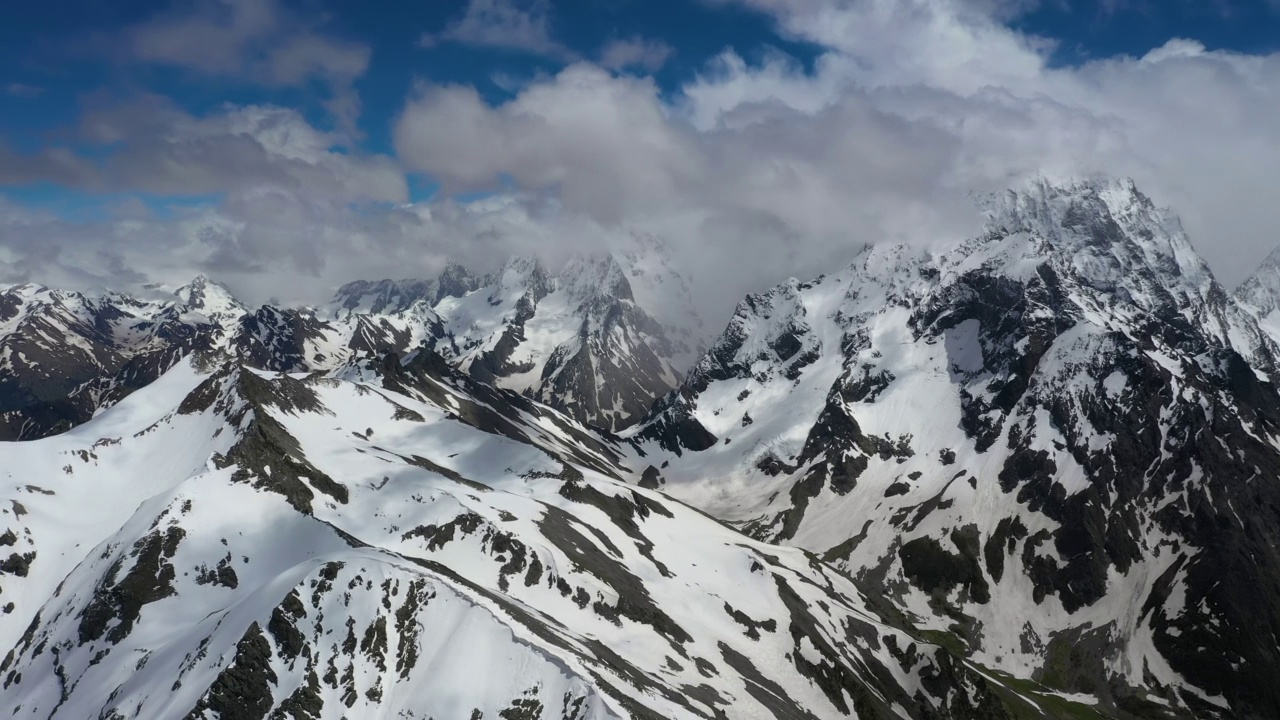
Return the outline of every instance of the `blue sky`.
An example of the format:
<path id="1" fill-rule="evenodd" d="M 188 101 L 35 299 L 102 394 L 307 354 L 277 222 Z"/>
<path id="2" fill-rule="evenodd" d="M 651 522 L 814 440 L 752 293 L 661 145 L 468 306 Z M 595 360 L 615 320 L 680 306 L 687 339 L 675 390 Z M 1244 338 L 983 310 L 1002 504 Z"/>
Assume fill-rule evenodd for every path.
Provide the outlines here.
<path id="1" fill-rule="evenodd" d="M 1232 250 L 1214 269 L 1232 283 L 1275 241 L 1280 218 L 1258 207 L 1267 163 L 1280 157 L 1280 131 L 1271 131 L 1278 87 L 1268 79 L 1280 49 L 1280 5 L 1274 1 L 856 0 L 483 0 L 354 3 L 318 0 L 66 0 L 7 7 L 0 43 L 0 281 L 38 277 L 75 284 L 104 281 L 123 266 L 148 279 L 188 271 L 221 271 L 250 286 L 260 277 L 296 276 L 298 295 L 321 291 L 352 272 L 430 271 L 448 256 L 488 257 L 500 249 L 551 253 L 592 246 L 587 238 L 625 232 L 659 232 L 691 252 L 690 268 L 750 249 L 767 259 L 749 281 L 763 281 L 780 264 L 796 274 L 839 258 L 851 242 L 941 233 L 970 227 L 947 204 L 958 191 L 999 187 L 1030 175 L 1131 174 L 1158 199 L 1177 206 L 1194 235 Z M 378 247 L 388 263 L 336 261 L 356 247 Z M 1224 192 L 1223 178 L 1237 178 L 1243 192 Z M 1201 96 L 1216 104 L 1214 113 L 1194 106 Z M 502 227 L 502 243 L 480 242 Z"/>
<path id="2" fill-rule="evenodd" d="M 0 119 L 0 134 L 12 147 L 32 149 L 58 140 L 60 127 L 74 123 L 85 96 L 105 92 L 127 93 L 143 89 L 168 96 L 195 113 L 226 103 L 271 102 L 304 108 L 315 122 L 325 123 L 320 87 L 266 88 L 231 77 L 206 77 L 181 69 L 121 61 L 110 47 L 113 35 L 185 4 L 159 0 L 62 0 L 56 3 L 22 3 L 6 10 L 6 22 L 0 25 L 0 76 L 11 90 Z M 325 32 L 373 47 L 371 63 L 356 85 L 366 109 L 360 122 L 366 149 L 389 152 L 391 119 L 401 108 L 414 78 L 472 84 L 496 101 L 511 95 L 501 79 L 519 80 L 562 68 L 567 60 L 517 48 L 479 47 L 448 41 L 424 49 L 419 42 L 424 34 L 441 32 L 466 11 L 465 0 L 349 3 L 312 1 L 291 3 L 301 15 L 317 18 Z M 586 59 L 595 56 L 609 41 L 640 36 L 669 45 L 672 54 L 652 73 L 666 92 L 675 92 L 720 52 L 730 47 L 749 58 L 776 49 L 810 64 L 822 47 L 780 32 L 775 19 L 751 7 L 698 0 L 559 0 L 546 6 L 549 36 Z M 1274 0 L 1138 2 L 1106 0 L 1099 2 L 1044 2 L 1008 20 L 1011 26 L 1056 41 L 1053 61 L 1068 64 L 1121 54 L 1141 55 L 1175 37 L 1198 39 L 1210 48 L 1260 53 L 1280 49 L 1280 6 Z"/>
<path id="3" fill-rule="evenodd" d="M 180 67 L 122 61 L 110 45 L 112 36 L 182 5 L 160 0 L 67 0 L 57 3 L 24 3 L 0 27 L 0 71 L 6 87 L 23 86 L 5 102 L 8 109 L 0 119 L 0 132 L 13 147 L 30 149 L 57 141 L 59 126 L 75 123 L 85 95 L 145 91 L 166 95 L 196 114 L 226 103 L 277 103 L 303 109 L 314 122 L 324 125 L 324 88 L 314 84 L 297 87 L 265 87 L 234 77 L 201 75 Z M 511 82 L 522 82 L 539 73 L 553 73 L 573 59 L 518 47 L 506 48 L 445 41 L 423 48 L 423 35 L 442 32 L 466 12 L 466 2 L 445 0 L 425 2 L 291 3 L 300 15 L 316 18 L 324 33 L 372 47 L 370 67 L 355 83 L 365 109 L 358 123 L 365 136 L 360 146 L 374 152 L 390 152 L 391 118 L 399 112 L 415 79 L 474 85 L 495 102 L 511 96 Z M 819 50 L 811 44 L 779 36 L 769 16 L 749 8 L 676 0 L 567 0 L 546 5 L 547 35 L 581 58 L 595 58 L 610 41 L 641 36 L 664 44 L 673 50 L 660 66 L 649 68 L 665 90 L 674 91 L 716 54 L 731 46 L 750 56 L 774 48 L 809 63 Z M 522 3 L 522 7 L 534 9 L 537 3 Z"/>

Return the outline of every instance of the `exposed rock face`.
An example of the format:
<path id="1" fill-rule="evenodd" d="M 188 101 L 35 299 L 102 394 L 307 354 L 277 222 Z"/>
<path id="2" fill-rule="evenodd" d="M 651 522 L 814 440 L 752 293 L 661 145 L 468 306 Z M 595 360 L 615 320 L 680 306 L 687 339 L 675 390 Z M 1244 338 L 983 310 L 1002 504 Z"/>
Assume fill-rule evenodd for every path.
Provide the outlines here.
<path id="1" fill-rule="evenodd" d="M 728 329 L 637 434 L 649 464 L 662 467 L 663 487 L 754 535 L 814 550 L 887 594 L 903 612 L 950 638 L 979 662 L 1013 673 L 1032 666 L 1036 678 L 1061 691 L 1095 696 L 1106 713 L 1121 717 L 1268 717 L 1280 714 L 1280 662 L 1271 633 L 1280 633 L 1280 416 L 1276 345 L 1245 310 L 1218 285 L 1171 215 L 1156 208 L 1128 182 L 1041 185 L 985 200 L 990 230 L 982 237 L 935 253 L 907 247 L 868 247 L 846 269 L 810 283 L 791 283 L 743 301 Z"/>

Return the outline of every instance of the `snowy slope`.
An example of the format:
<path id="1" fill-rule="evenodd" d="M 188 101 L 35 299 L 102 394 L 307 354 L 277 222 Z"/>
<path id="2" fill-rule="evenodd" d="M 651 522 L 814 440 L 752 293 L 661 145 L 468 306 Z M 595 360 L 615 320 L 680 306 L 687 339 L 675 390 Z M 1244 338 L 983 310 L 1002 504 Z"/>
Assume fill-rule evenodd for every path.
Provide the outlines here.
<path id="1" fill-rule="evenodd" d="M 840 574 L 805 552 L 755 542 L 670 498 L 617 481 L 623 449 L 551 410 L 459 374 L 435 354 L 425 352 L 378 368 L 344 369 L 339 376 L 278 374 L 230 363 L 182 361 L 165 376 L 72 432 L 42 440 L 0 446 L 0 523 L 15 558 L 0 573 L 0 628 L 2 703 L 15 717 L 602 718 L 941 718 L 1047 716 L 1031 703 L 1058 702 L 1051 694 L 1022 699 L 991 672 L 958 661 L 942 648 L 921 642 Z"/>
<path id="2" fill-rule="evenodd" d="M 793 281 L 743 302 L 719 340 L 636 434 L 648 466 L 642 480 L 760 537 L 810 549 L 886 594 L 909 617 L 993 668 L 1097 699 L 1101 711 L 1120 717 L 1270 717 L 1280 713 L 1275 637 L 1280 637 L 1280 415 L 1275 344 L 1214 280 L 1176 222 L 1126 182 L 1087 182 L 1057 188 L 1044 182 L 982 201 L 990 219 L 985 236 L 948 248 L 877 247 L 864 249 L 847 268 L 808 283 Z"/>
<path id="3" fill-rule="evenodd" d="M 443 332 L 441 323 L 430 309 L 416 305 L 394 315 L 350 314 L 338 320 L 319 316 L 314 310 L 263 306 L 251 311 L 226 289 L 201 275 L 164 297 L 164 288 L 155 288 L 157 298 L 145 300 L 118 293 L 80 294 L 24 284 L 0 292 L 0 427 L 0 440 L 40 438 L 68 430 L 156 379 L 181 358 L 195 351 L 216 351 L 261 368 L 286 371 L 327 370 L 367 363 L 390 352 L 404 352 Z"/>

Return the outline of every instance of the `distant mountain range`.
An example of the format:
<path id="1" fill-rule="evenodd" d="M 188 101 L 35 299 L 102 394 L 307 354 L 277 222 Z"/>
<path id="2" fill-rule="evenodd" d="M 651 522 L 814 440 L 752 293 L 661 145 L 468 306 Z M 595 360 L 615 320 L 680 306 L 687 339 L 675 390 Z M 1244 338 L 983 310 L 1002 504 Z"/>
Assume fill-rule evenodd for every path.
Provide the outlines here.
<path id="1" fill-rule="evenodd" d="M 1173 217 L 1125 180 L 1057 184 L 1038 182 L 979 200 L 988 221 L 983 235 L 948 246 L 865 246 L 842 269 L 746 297 L 723 332 L 706 343 L 689 290 L 661 243 L 647 239 L 630 252 L 575 259 L 556 274 L 522 257 L 483 277 L 451 263 L 437 279 L 348 283 L 324 308 L 248 308 L 205 277 L 160 301 L 17 286 L 0 292 L 0 434 L 0 509 L 0 708 L 22 718 L 369 718 L 1278 718 L 1280 710 L 1280 254 L 1232 293 L 1218 284 Z"/>
<path id="2" fill-rule="evenodd" d="M 202 275 L 173 292 L 171 300 L 145 300 L 114 292 L 94 295 L 23 285 L 0 290 L 0 438 L 27 440 L 67 430 L 158 377 L 184 355 L 196 350 L 224 350 L 256 368 L 286 372 L 333 371 L 426 346 L 479 380 L 518 391 L 611 432 L 627 427 L 646 413 L 655 397 L 672 389 L 700 350 L 701 324 L 684 279 L 670 267 L 668 250 L 657 240 L 642 238 L 632 252 L 575 258 L 555 277 L 533 258 L 512 258 L 498 272 L 480 277 L 452 262 L 436 280 L 360 281 L 341 287 L 330 305 L 318 308 L 247 307 L 222 286 Z M 636 298 L 664 308 L 681 322 L 659 323 Z"/>

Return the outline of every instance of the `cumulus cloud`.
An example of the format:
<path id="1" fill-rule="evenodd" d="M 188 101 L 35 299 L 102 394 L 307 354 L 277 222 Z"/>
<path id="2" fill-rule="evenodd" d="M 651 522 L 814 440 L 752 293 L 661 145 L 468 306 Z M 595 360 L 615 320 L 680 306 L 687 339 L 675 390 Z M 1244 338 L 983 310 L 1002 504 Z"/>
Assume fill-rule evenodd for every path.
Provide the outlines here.
<path id="1" fill-rule="evenodd" d="M 369 46 L 325 34 L 307 17 L 291 12 L 277 0 L 201 0 L 176 5 L 172 10 L 126 29 L 118 49 L 128 59 L 172 66 L 211 75 L 229 76 L 277 87 L 294 86 L 316 79 L 328 84 L 332 95 L 328 107 L 343 128 L 354 135 L 360 104 L 352 83 L 368 69 L 371 53 Z"/>
<path id="2" fill-rule="evenodd" d="M 854 2 L 747 0 L 752 6 L 773 13 L 786 32 L 828 48 L 812 75 L 770 62 L 754 67 L 729 61 L 687 89 L 687 111 L 703 126 L 732 121 L 747 106 L 771 102 L 787 107 L 802 117 L 821 107 L 868 101 L 887 114 L 935 126 L 955 138 L 954 184 L 976 188 L 1014 183 L 1032 173 L 1053 176 L 1106 174 L 1132 176 L 1151 196 L 1178 209 L 1198 246 L 1228 285 L 1240 281 L 1279 240 L 1280 212 L 1264 199 L 1274 191 L 1268 169 L 1280 160 L 1280 127 L 1270 120 L 1280 108 L 1280 55 L 1253 55 L 1207 50 L 1199 42 L 1176 38 L 1140 57 L 1111 57 L 1075 67 L 1051 67 L 1044 42 L 1012 30 L 968 4 L 954 0 L 914 0 L 904 3 L 869 0 Z"/>
<path id="3" fill-rule="evenodd" d="M 977 230 L 963 199 L 968 192 L 1001 189 L 1039 175 L 1055 179 L 1101 174 L 1132 176 L 1155 200 L 1178 208 L 1195 241 L 1227 284 L 1237 283 L 1278 240 L 1280 208 L 1266 199 L 1275 191 L 1270 171 L 1280 160 L 1280 56 L 1210 51 L 1197 42 L 1178 38 L 1140 57 L 1115 57 L 1067 68 L 1049 64 L 1050 42 L 1009 29 L 1000 19 L 1021 10 L 1009 4 L 934 0 L 747 0 L 748 4 L 774 16 L 783 33 L 826 49 L 810 70 L 776 51 L 754 64 L 727 50 L 666 104 L 651 83 L 578 65 L 528 86 L 510 101 L 491 107 L 471 88 L 420 86 L 396 127 L 396 150 L 406 165 L 441 179 L 449 189 L 474 191 L 501 188 L 503 182 L 558 198 L 566 209 L 607 226 L 660 227 L 689 257 L 689 266 L 712 269 L 733 261 L 744 284 L 785 273 L 804 275 L 870 241 L 903 239 L 926 242 Z"/>
<path id="4" fill-rule="evenodd" d="M 615 70 L 638 69 L 653 72 L 662 68 L 674 52 L 674 48 L 662 41 L 635 36 L 627 39 L 615 39 L 606 44 L 601 51 L 599 62 L 601 66 Z"/>
<path id="5" fill-rule="evenodd" d="M 704 300 L 723 311 L 746 292 L 786 278 L 786 273 L 817 274 L 868 242 L 950 234 L 961 237 L 978 229 L 972 208 L 950 196 L 940 180 L 948 176 L 951 136 L 925 124 L 887 116 L 868 103 L 842 104 L 796 122 L 797 114 L 783 107 L 758 107 L 750 123 L 701 128 L 670 112 L 650 79 L 614 75 L 582 63 L 526 88 L 510 102 L 492 108 L 472 88 L 422 85 L 395 126 L 396 151 L 403 162 L 440 180 L 449 192 L 495 191 L 507 181 L 556 201 L 564 214 L 586 217 L 601 227 L 630 229 L 662 236 L 678 248 L 680 262 L 696 276 Z M 719 272 L 732 262 L 732 276 Z"/>
<path id="6" fill-rule="evenodd" d="M 419 43 L 426 48 L 442 42 L 455 42 L 468 45 L 515 50 L 567 61 L 576 58 L 576 53 L 554 39 L 550 27 L 549 0 L 469 0 L 461 15 L 441 32 L 423 34 Z"/>
<path id="7" fill-rule="evenodd" d="M 77 221 L 10 202 L 0 202 L 0 282 L 34 281 L 77 288 L 181 280 L 201 271 L 233 282 L 249 299 L 262 300 L 267 292 L 296 300 L 306 288 L 312 300 L 323 298 L 331 286 L 350 278 L 351 271 L 417 268 L 422 236 L 400 221 L 395 207 L 409 199 L 405 177 L 397 162 L 388 156 L 353 153 L 342 148 L 339 135 L 314 128 L 297 111 L 271 106 L 227 106 L 206 115 L 194 116 L 153 95 L 123 100 L 94 102 L 69 134 L 72 146 L 49 148 L 33 156 L 0 149 L 0 185 L 50 182 L 91 193 L 143 193 L 156 199 L 145 203 L 131 196 L 104 204 L 106 218 Z M 192 206 L 188 197 L 210 198 Z"/>
<path id="8" fill-rule="evenodd" d="M 1001 189 L 1041 174 L 1053 179 L 1100 174 L 1132 176 L 1155 200 L 1177 208 L 1198 247 L 1228 285 L 1238 281 L 1280 240 L 1273 168 L 1280 164 L 1280 57 L 1211 50 L 1192 40 L 1175 39 L 1138 57 L 1113 57 L 1064 68 L 1048 62 L 1052 43 L 1011 29 L 1003 21 L 1028 5 L 1004 0 L 740 0 L 773 16 L 782 33 L 824 48 L 809 67 L 777 51 L 750 62 L 728 49 L 677 91 L 661 92 L 652 79 L 608 71 L 645 66 L 644 41 L 515 85 L 509 98 L 495 105 L 473 87 L 420 82 L 394 123 L 395 159 L 338 152 L 335 138 L 281 108 L 228 108 L 200 118 L 160 105 L 92 108 L 79 126 L 80 137 L 116 152 L 81 154 L 57 147 L 33 158 L 9 152 L 0 159 L 0 177 L 48 179 L 89 188 L 120 177 L 141 188 L 227 193 L 221 205 L 159 218 L 132 215 L 87 228 L 0 208 L 0 246 L 10 245 L 10 276 L 87 267 L 102 251 L 147 275 L 202 269 L 286 298 L 321 299 L 333 285 L 359 277 L 430 275 L 451 255 L 485 270 L 510 253 L 537 253 L 553 264 L 572 251 L 604 247 L 635 232 L 664 238 L 692 277 L 712 325 L 744 294 L 793 276 L 811 277 L 844 263 L 866 242 L 931 242 L 972 236 L 981 224 L 968 193 Z M 481 29 L 508 28 L 526 50 L 547 53 L 552 42 L 545 5 L 477 0 L 438 39 L 497 43 Z M 441 183 L 440 199 L 406 205 L 402 167 Z M 463 193 L 493 193 L 486 201 L 461 205 L 448 198 Z M 48 245 L 22 239 L 49 236 Z"/>
<path id="9" fill-rule="evenodd" d="M 164 98 L 146 94 L 122 101 L 103 99 L 92 102 L 72 131 L 76 146 L 52 146 L 35 155 L 23 155 L 0 149 L 0 186 L 45 181 L 95 192 L 139 191 L 163 195 L 202 195 L 223 193 L 247 187 L 272 185 L 303 189 L 310 196 L 340 200 L 401 202 L 408 196 L 404 177 L 395 161 L 388 157 L 340 151 L 342 136 L 313 127 L 295 110 L 271 106 L 226 106 L 206 116 L 193 116 Z"/>

